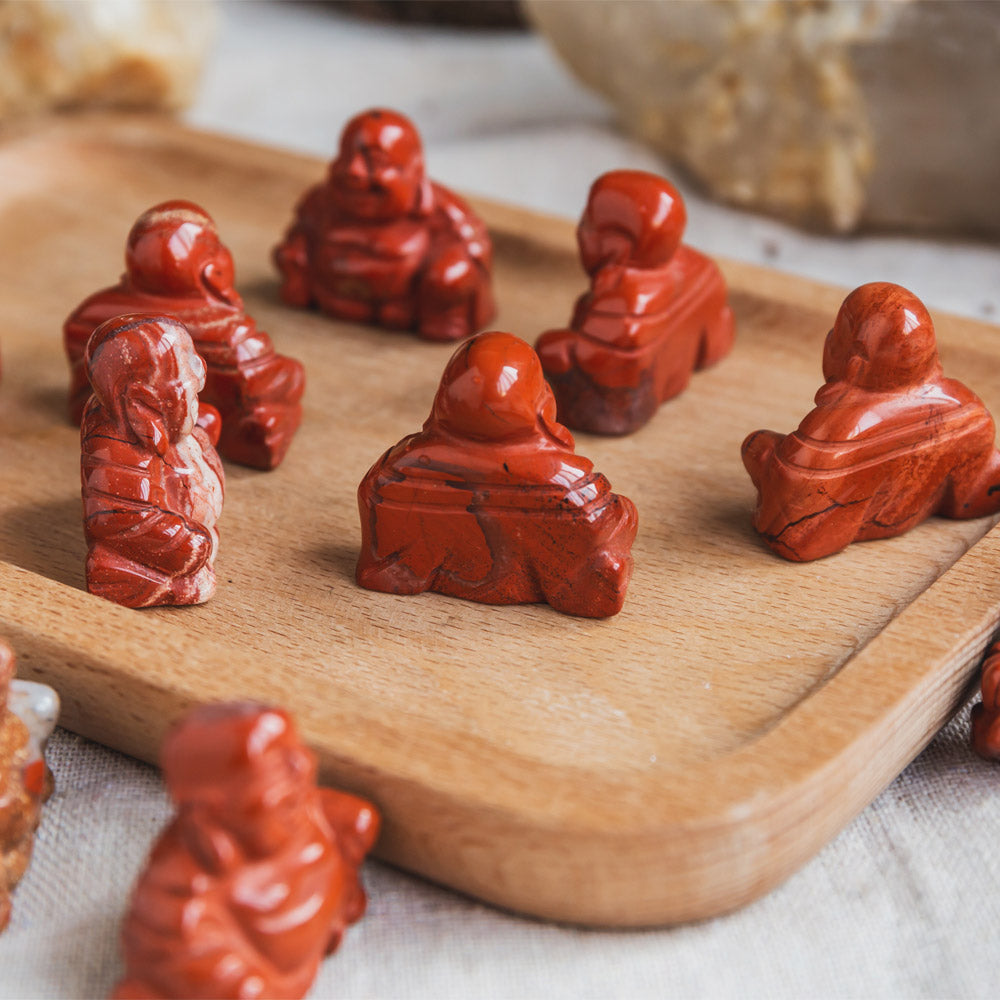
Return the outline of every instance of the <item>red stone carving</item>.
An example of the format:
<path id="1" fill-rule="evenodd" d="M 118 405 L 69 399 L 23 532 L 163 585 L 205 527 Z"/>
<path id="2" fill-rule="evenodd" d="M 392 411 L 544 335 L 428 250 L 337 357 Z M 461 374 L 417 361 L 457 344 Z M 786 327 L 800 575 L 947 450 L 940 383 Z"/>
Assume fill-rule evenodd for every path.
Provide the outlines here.
<path id="1" fill-rule="evenodd" d="M 241 296 L 235 291 L 232 254 L 220 241 L 215 224 L 204 210 L 190 202 L 169 200 L 140 215 L 129 234 L 126 249 L 126 271 L 118 285 L 98 292 L 84 301 L 64 323 L 64 340 L 71 367 L 69 410 L 73 421 L 79 423 L 90 392 L 84 364 L 85 344 L 98 325 L 126 312 L 174 316 L 186 326 L 207 368 L 202 400 L 220 411 L 222 422 L 219 451 L 225 458 L 258 469 L 272 469 L 281 462 L 300 423 L 305 379 L 301 363 L 276 353 L 271 340 L 245 312 Z"/>
<path id="2" fill-rule="evenodd" d="M 981 689 L 982 701 L 973 707 L 971 719 L 972 725 L 972 744 L 977 753 L 987 759 L 1000 760 L 1000 641 L 990 647 L 984 660 L 981 671 Z"/>
<path id="3" fill-rule="evenodd" d="M 620 611 L 632 570 L 630 550 L 637 528 L 637 513 L 630 499 L 612 493 L 607 479 L 585 457 L 575 455 L 573 437 L 555 419 L 555 403 L 534 352 L 525 342 L 507 333 L 483 333 L 457 349 L 446 368 L 424 430 L 403 439 L 375 464 L 358 488 L 363 538 L 356 579 L 363 587 L 398 594 L 413 594 L 428 590 L 491 604 L 546 602 L 560 612 L 590 617 L 607 617 Z"/>
<path id="4" fill-rule="evenodd" d="M 52 779 L 42 755 L 45 740 L 55 722 L 58 700 L 51 689 L 41 684 L 14 681 L 15 663 L 12 649 L 0 639 L 0 932 L 7 928 L 11 913 L 11 893 L 26 871 L 31 857 L 34 833 L 39 823 L 41 806 L 52 791 Z"/>
<path id="5" fill-rule="evenodd" d="M 734 338 L 734 320 L 721 272 L 709 258 L 681 242 L 687 218 L 682 197 L 666 179 L 642 171 L 620 170 L 604 174 L 594 182 L 577 233 L 581 261 L 591 280 L 590 289 L 577 300 L 569 329 L 546 331 L 535 345 L 557 402 L 558 419 L 572 428 L 600 434 L 628 434 L 644 425 L 663 402 L 684 391 L 693 372 L 713 364 L 729 352 Z"/>
<path id="6" fill-rule="evenodd" d="M 167 736 L 160 755 L 164 778 L 178 811 L 156 843 L 136 887 L 122 932 L 126 976 L 113 995 L 118 998 L 302 998 L 310 987 L 323 957 L 336 949 L 347 926 L 362 918 L 367 901 L 357 871 L 378 835 L 380 817 L 370 802 L 342 792 L 316 787 L 316 757 L 301 744 L 289 716 L 282 710 L 248 702 L 207 705 L 190 712 Z"/>
<path id="7" fill-rule="evenodd" d="M 84 363 L 94 392 L 84 413 L 81 429 L 84 526 L 89 549 L 86 570 L 88 591 L 129 607 L 202 603 L 215 591 L 214 561 L 218 543 L 216 523 L 222 507 L 224 486 L 223 470 L 204 426 L 195 426 L 199 418 L 198 394 L 205 381 L 205 366 L 184 326 L 169 316 L 125 315 L 103 323 L 88 342 Z M 217 414 L 200 422 L 217 431 Z"/>
<path id="8" fill-rule="evenodd" d="M 484 225 L 459 196 L 426 178 L 420 137 L 410 120 L 391 110 L 373 109 L 354 117 L 343 130 L 338 157 L 331 163 L 326 180 L 308 190 L 296 208 L 295 220 L 273 255 L 282 277 L 281 296 L 288 304 L 302 308 L 316 306 L 334 317 L 397 329 L 411 329 L 427 340 L 448 341 L 466 337 L 487 323 L 495 313 L 490 284 L 493 248 Z"/>
<path id="9" fill-rule="evenodd" d="M 816 394 L 815 407 L 791 435 L 759 430 L 744 440 L 743 461 L 759 493 L 753 524 L 767 545 L 789 560 L 804 561 L 834 554 L 853 542 L 900 535 L 934 513 L 953 518 L 979 517 L 1000 510 L 1000 454 L 994 445 L 994 421 L 979 398 L 959 382 L 942 375 L 931 318 L 919 298 L 892 283 L 871 283 L 857 288 L 845 300 L 826 339 L 823 362 L 826 383 Z"/>

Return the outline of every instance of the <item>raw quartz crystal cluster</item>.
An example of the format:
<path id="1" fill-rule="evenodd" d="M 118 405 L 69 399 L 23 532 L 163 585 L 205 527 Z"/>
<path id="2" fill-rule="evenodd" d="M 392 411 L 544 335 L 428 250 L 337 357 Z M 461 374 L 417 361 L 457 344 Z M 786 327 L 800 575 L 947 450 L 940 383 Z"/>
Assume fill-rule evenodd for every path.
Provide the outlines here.
<path id="1" fill-rule="evenodd" d="M 0 4 L 0 119 L 56 107 L 102 106 L 182 108 L 193 98 L 203 61 L 214 33 L 216 18 L 212 2 L 174 4 L 149 0 L 6 0 Z"/>
<path id="2" fill-rule="evenodd" d="M 995 234 L 1000 232 L 1000 200 L 996 196 L 996 165 L 1000 150 L 1000 119 L 995 112 L 995 70 L 1000 60 L 1000 4 L 923 0 L 870 0 L 866 2 L 798 2 L 794 0 L 704 0 L 698 3 L 596 1 L 583 5 L 524 0 L 525 11 L 582 81 L 613 101 L 626 127 L 686 169 L 716 198 L 820 229 L 843 232 L 863 227 L 934 228 Z"/>

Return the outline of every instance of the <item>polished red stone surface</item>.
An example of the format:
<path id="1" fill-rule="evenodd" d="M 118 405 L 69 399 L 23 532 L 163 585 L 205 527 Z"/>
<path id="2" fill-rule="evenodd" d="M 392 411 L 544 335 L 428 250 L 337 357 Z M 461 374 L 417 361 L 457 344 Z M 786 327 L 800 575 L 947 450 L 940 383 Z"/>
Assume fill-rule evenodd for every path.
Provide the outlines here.
<path id="1" fill-rule="evenodd" d="M 273 255 L 282 277 L 281 294 L 286 303 L 299 307 L 315 306 L 334 317 L 391 328 L 415 330 L 424 339 L 445 341 L 463 338 L 485 325 L 495 313 L 491 289 L 492 246 L 485 227 L 461 198 L 426 177 L 420 137 L 410 120 L 391 110 L 373 109 L 354 117 L 343 130 L 338 157 L 331 163 L 326 179 L 307 191 L 297 206 L 294 221 Z"/>
<path id="2" fill-rule="evenodd" d="M 578 299 L 568 329 L 546 331 L 535 345 L 557 402 L 559 420 L 574 429 L 603 434 L 627 434 L 645 425 L 662 403 L 685 390 L 693 372 L 713 364 L 729 352 L 734 338 L 734 320 L 721 272 L 709 258 L 681 243 L 686 221 L 685 207 L 677 190 L 662 177 L 641 171 L 621 170 L 604 174 L 594 182 L 577 233 L 581 261 L 591 280 L 591 288 Z"/>
<path id="3" fill-rule="evenodd" d="M 760 430 L 743 441 L 743 461 L 759 493 L 753 524 L 766 544 L 783 557 L 802 562 L 836 553 L 852 542 L 900 535 L 933 514 L 956 518 L 978 517 L 1000 511 L 1000 454 L 994 444 L 994 421 L 979 398 L 961 383 L 945 377 L 939 361 L 932 321 L 921 301 L 906 289 L 888 282 L 860 286 L 845 299 L 826 341 L 822 368 L 827 383 L 816 393 L 815 407 L 789 436 Z"/>
<path id="4" fill-rule="evenodd" d="M 972 744 L 977 753 L 987 759 L 1000 760 L 1000 643 L 994 643 L 988 650 L 981 671 L 981 702 L 973 707 L 971 719 L 972 725 Z"/>
<path id="5" fill-rule="evenodd" d="M 379 834 L 380 817 L 370 802 L 342 792 L 316 787 L 316 757 L 302 745 L 286 712 L 250 702 L 211 704 L 191 711 L 166 737 L 160 756 L 164 779 L 178 810 L 155 844 L 135 890 L 122 930 L 125 976 L 113 996 L 121 998 L 303 998 L 324 956 L 336 949 L 347 927 L 361 918 L 367 903 L 357 870 Z"/>
<path id="6" fill-rule="evenodd" d="M 41 804 L 51 791 L 51 779 L 42 759 L 33 757 L 29 728 L 9 707 L 10 690 L 15 671 L 14 653 L 4 641 L 0 639 L 0 933 L 7 927 L 11 914 L 11 893 L 26 871 L 31 857 L 34 833 L 39 823 Z"/>
<path id="7" fill-rule="evenodd" d="M 296 360 L 277 354 L 269 336 L 255 326 L 234 286 L 234 266 L 229 250 L 221 243 L 214 222 L 203 209 L 185 200 L 160 203 L 139 217 L 127 238 L 126 271 L 117 285 L 92 294 L 65 320 L 64 341 L 71 367 L 70 414 L 75 423 L 80 421 L 90 390 L 83 361 L 87 340 L 100 323 L 127 312 L 174 316 L 186 326 L 207 368 L 202 400 L 219 410 L 222 420 L 219 451 L 226 459 L 258 469 L 272 469 L 282 461 L 301 420 L 301 403 L 305 382 L 303 366 Z"/>
<path id="8" fill-rule="evenodd" d="M 483 333 L 459 347 L 447 365 L 430 414 L 421 432 L 403 439 L 372 467 L 358 489 L 363 539 L 356 579 L 364 587 L 396 594 L 414 594 L 428 590 L 490 604 L 546 602 L 560 612 L 590 617 L 607 617 L 620 611 L 632 570 L 631 546 L 637 529 L 637 514 L 631 500 L 613 493 L 607 479 L 586 458 L 575 454 L 573 438 L 555 419 L 555 403 L 531 346 L 508 333 Z"/>
<path id="9" fill-rule="evenodd" d="M 83 415 L 81 430 L 81 470 L 85 533 L 88 546 L 86 573 L 88 591 L 129 607 L 195 604 L 208 600 L 215 591 L 214 561 L 218 544 L 216 522 L 222 510 L 224 483 L 222 468 L 207 431 L 195 424 L 199 417 L 198 394 L 205 382 L 205 366 L 184 326 L 172 318 L 128 314 L 103 323 L 88 342 L 84 362 L 93 393 Z M 206 420 L 210 431 L 217 428 L 217 419 Z"/>

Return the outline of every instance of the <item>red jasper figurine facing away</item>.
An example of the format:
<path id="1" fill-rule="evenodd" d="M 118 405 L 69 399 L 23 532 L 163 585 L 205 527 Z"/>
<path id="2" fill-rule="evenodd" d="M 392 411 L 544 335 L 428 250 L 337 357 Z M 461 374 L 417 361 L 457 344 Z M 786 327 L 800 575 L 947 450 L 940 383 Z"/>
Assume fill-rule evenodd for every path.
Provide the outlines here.
<path id="1" fill-rule="evenodd" d="M 392 110 L 374 109 L 355 116 L 343 130 L 338 157 L 332 162 L 326 179 L 308 190 L 296 208 L 295 220 L 273 255 L 282 277 L 281 296 L 288 304 L 304 308 L 315 305 L 333 317 L 398 329 L 410 329 L 429 340 L 446 341 L 464 338 L 486 324 L 495 314 L 491 289 L 492 246 L 484 225 L 457 195 L 426 178 L 420 137 L 410 120 Z"/>
<path id="2" fill-rule="evenodd" d="M 218 432 L 218 414 L 207 406 L 199 413 L 198 394 L 204 384 L 205 366 L 184 326 L 169 316 L 125 315 L 102 324 L 87 343 L 85 366 L 93 391 L 81 424 L 81 470 L 85 533 L 88 545 L 86 575 L 88 591 L 128 607 L 197 604 L 208 600 L 215 591 L 214 561 L 218 544 L 217 521 L 223 507 L 224 475 L 209 434 Z"/>
<path id="3" fill-rule="evenodd" d="M 918 297 L 891 282 L 860 285 L 844 301 L 824 345 L 823 370 L 826 383 L 816 394 L 815 407 L 791 435 L 759 430 L 743 441 L 743 461 L 759 493 L 753 524 L 765 543 L 781 556 L 800 562 L 832 555 L 852 542 L 900 535 L 933 514 L 969 519 L 1000 511 L 1000 453 L 994 445 L 995 423 L 980 399 L 960 382 L 943 376 L 931 318 Z"/>
<path id="4" fill-rule="evenodd" d="M 594 182 L 577 233 L 581 261 L 591 280 L 591 288 L 577 300 L 569 329 L 547 331 L 535 345 L 556 399 L 559 420 L 574 429 L 603 434 L 625 435 L 643 426 L 664 402 L 684 391 L 693 372 L 714 364 L 729 352 L 734 338 L 734 320 L 721 271 L 708 257 L 681 243 L 687 216 L 681 196 L 669 182 L 653 174 L 628 169 L 605 173 Z"/>
<path id="5" fill-rule="evenodd" d="M 118 285 L 92 294 L 65 320 L 64 341 L 71 366 L 70 417 L 78 424 L 90 391 L 84 366 L 84 354 L 88 338 L 102 322 L 127 312 L 174 316 L 186 326 L 207 368 L 202 400 L 219 410 L 223 422 L 217 449 L 226 459 L 258 469 L 272 469 L 281 463 L 301 421 L 305 375 L 300 362 L 276 353 L 270 337 L 255 326 L 234 286 L 234 264 L 229 250 L 221 243 L 214 222 L 204 210 L 188 201 L 167 201 L 140 215 L 127 238 L 126 271 Z"/>
<path id="6" fill-rule="evenodd" d="M 250 702 L 209 704 L 191 712 L 167 735 L 160 755 L 164 779 L 177 807 L 176 815 L 157 841 L 137 885 L 122 930 L 125 976 L 113 995 L 117 998 L 301 998 L 308 992 L 323 957 L 336 949 L 347 927 L 362 918 L 367 902 L 357 871 L 379 833 L 380 817 L 371 803 L 346 793 L 316 787 L 316 759 L 301 743 L 286 712 Z"/>
<path id="7" fill-rule="evenodd" d="M 558 611 L 588 617 L 610 617 L 621 609 L 632 568 L 631 548 L 638 524 L 633 502 L 612 492 L 607 479 L 574 450 L 573 437 L 555 419 L 555 404 L 534 351 L 524 341 L 504 332 L 483 333 L 459 347 L 447 365 L 424 430 L 402 440 L 373 465 L 358 489 L 363 539 L 356 579 L 364 587 L 396 594 L 414 594 L 429 590 L 490 604 L 547 602 Z"/>

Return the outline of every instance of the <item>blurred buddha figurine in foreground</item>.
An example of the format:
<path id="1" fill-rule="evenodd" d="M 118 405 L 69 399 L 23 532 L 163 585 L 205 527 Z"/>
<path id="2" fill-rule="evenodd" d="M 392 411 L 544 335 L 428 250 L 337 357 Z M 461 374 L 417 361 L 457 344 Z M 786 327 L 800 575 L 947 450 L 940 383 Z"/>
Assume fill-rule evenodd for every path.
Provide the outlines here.
<path id="1" fill-rule="evenodd" d="M 786 558 L 800 562 L 834 554 L 853 542 L 900 535 L 935 513 L 954 518 L 978 517 L 1000 511 L 1000 453 L 995 446 L 995 422 L 978 397 L 958 381 L 943 376 L 932 321 L 921 301 L 906 289 L 890 283 L 871 283 L 857 288 L 844 301 L 824 345 L 823 372 L 827 383 L 816 393 L 816 406 L 791 435 L 759 430 L 743 441 L 743 461 L 759 493 L 753 524 L 767 545 Z"/>
<path id="2" fill-rule="evenodd" d="M 282 461 L 301 420 L 305 375 L 300 362 L 276 353 L 270 337 L 255 326 L 234 286 L 234 267 L 231 253 L 220 241 L 214 222 L 204 210 L 188 201 L 171 201 L 157 205 L 140 216 L 129 233 L 126 249 L 126 271 L 118 284 L 89 296 L 71 315 L 64 325 L 64 341 L 71 365 L 70 414 L 78 423 L 90 392 L 84 365 L 85 344 L 96 327 L 106 320 L 128 312 L 174 316 L 185 325 L 207 367 L 201 398 L 219 411 L 222 421 L 218 450 L 226 459 L 258 469 L 272 469 Z"/>
<path id="3" fill-rule="evenodd" d="M 504 332 L 483 333 L 457 349 L 447 366 L 423 431 L 405 438 L 378 460 L 358 488 L 363 539 L 356 579 L 364 587 L 396 594 L 415 594 L 428 590 L 490 604 L 546 602 L 560 612 L 589 617 L 609 617 L 621 609 L 632 570 L 631 546 L 637 530 L 637 513 L 630 499 L 614 494 L 607 479 L 585 458 L 575 453 L 572 435 L 555 420 L 555 404 L 534 351 L 524 341 Z"/>
<path id="4" fill-rule="evenodd" d="M 237 997 L 302 998 L 308 991 L 323 957 L 336 949 L 347 927 L 362 918 L 367 900 L 357 872 L 377 837 L 381 819 L 373 806 L 361 798 L 316 785 L 316 758 L 300 741 L 286 712 L 250 702 L 208 704 L 190 712 L 166 737 L 160 756 L 164 779 L 178 812 L 157 841 L 135 890 L 122 932 L 126 976 L 113 995 L 119 998 L 175 998 Z"/>
<path id="5" fill-rule="evenodd" d="M 52 689 L 42 684 L 14 679 L 15 666 L 13 651 L 0 639 L 0 932 L 7 927 L 11 914 L 11 893 L 26 871 L 32 852 L 33 836 L 40 819 L 41 805 L 51 792 L 52 779 L 43 757 L 44 745 L 55 724 L 59 709 L 59 699 Z"/>
<path id="6" fill-rule="evenodd" d="M 458 196 L 426 178 L 420 137 L 410 121 L 394 111 L 374 109 L 354 117 L 343 130 L 338 157 L 331 163 L 326 180 L 308 190 L 296 208 L 295 220 L 273 255 L 282 276 L 281 294 L 286 303 L 303 308 L 315 305 L 334 317 L 392 328 L 414 330 L 425 339 L 441 341 L 460 339 L 480 329 L 495 314 L 490 282 L 492 247 L 484 225 Z"/>
<path id="7" fill-rule="evenodd" d="M 224 486 L 223 470 L 208 433 L 199 425 L 198 393 L 204 384 L 205 367 L 183 325 L 169 317 L 126 315 L 106 322 L 91 336 L 84 359 L 93 391 L 81 425 L 81 469 L 85 532 L 89 549 L 86 567 L 87 590 L 127 607 L 198 604 L 208 600 L 215 591 L 214 561 L 218 544 L 216 523 L 222 509 Z M 201 420 L 217 432 L 218 418 Z"/>
<path id="8" fill-rule="evenodd" d="M 559 420 L 574 429 L 603 434 L 627 434 L 645 425 L 662 403 L 684 391 L 694 371 L 712 365 L 728 353 L 734 338 L 734 319 L 720 270 L 709 258 L 681 242 L 686 222 L 685 206 L 677 190 L 663 178 L 641 171 L 621 170 L 604 174 L 594 182 L 577 233 L 581 261 L 591 280 L 591 288 L 578 299 L 568 329 L 547 331 L 535 345 L 556 399 Z"/>

